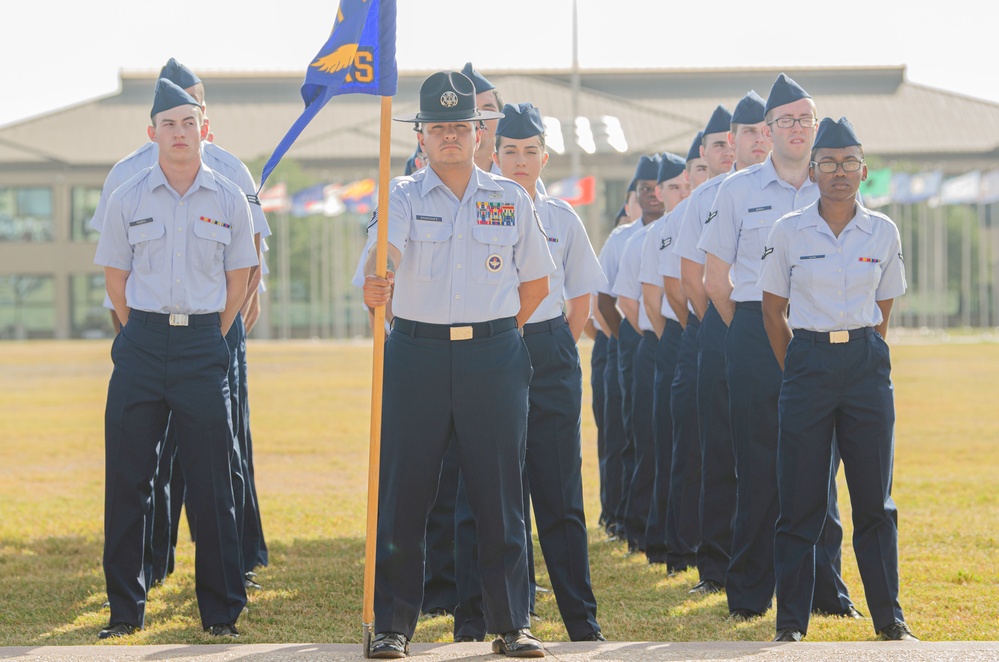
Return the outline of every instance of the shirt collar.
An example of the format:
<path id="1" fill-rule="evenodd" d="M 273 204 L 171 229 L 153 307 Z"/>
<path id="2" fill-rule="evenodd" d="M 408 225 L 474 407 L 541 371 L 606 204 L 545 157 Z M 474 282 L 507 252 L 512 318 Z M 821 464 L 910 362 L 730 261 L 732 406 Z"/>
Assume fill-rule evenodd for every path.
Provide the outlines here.
<path id="1" fill-rule="evenodd" d="M 828 230 L 828 226 L 818 213 L 819 201 L 815 201 L 801 210 L 801 215 L 798 224 L 798 229 L 803 229 L 811 227 Z M 854 218 L 844 227 L 844 232 L 854 227 L 868 234 L 873 234 L 873 223 L 869 211 L 857 202 Z M 820 220 L 822 223 L 821 227 L 819 224 Z"/>
<path id="2" fill-rule="evenodd" d="M 199 170 L 191 187 L 185 195 L 189 194 L 198 188 L 206 188 L 213 191 L 218 189 L 214 172 L 201 161 Z M 147 188 L 151 191 L 160 186 L 165 186 L 173 190 L 170 186 L 163 171 L 158 162 L 150 169 L 149 177 L 147 179 Z"/>

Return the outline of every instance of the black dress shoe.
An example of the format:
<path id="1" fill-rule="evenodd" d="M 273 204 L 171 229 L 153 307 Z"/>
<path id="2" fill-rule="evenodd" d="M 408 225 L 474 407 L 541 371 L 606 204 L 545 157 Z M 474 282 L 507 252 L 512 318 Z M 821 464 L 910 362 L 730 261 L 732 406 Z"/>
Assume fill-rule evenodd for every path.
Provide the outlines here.
<path id="1" fill-rule="evenodd" d="M 863 619 L 864 615 L 852 605 L 845 611 L 829 612 L 819 609 L 813 609 L 812 612 L 814 615 L 839 618 L 858 619 Z"/>
<path id="2" fill-rule="evenodd" d="M 226 623 L 221 623 L 210 626 L 204 630 L 213 637 L 224 637 L 237 638 L 239 637 L 239 633 L 234 624 Z"/>
<path id="3" fill-rule="evenodd" d="M 878 639 L 882 641 L 919 641 L 911 632 L 906 623 L 902 622 L 898 622 L 884 628 L 878 632 Z"/>
<path id="4" fill-rule="evenodd" d="M 577 641 L 587 641 L 591 642 L 598 641 L 607 641 L 605 637 L 601 631 L 597 630 L 585 636 Z"/>
<path id="5" fill-rule="evenodd" d="M 482 642 L 483 639 L 478 638 L 468 635 L 458 635 L 453 638 L 454 643 L 459 643 Z"/>
<path id="6" fill-rule="evenodd" d="M 545 657 L 545 652 L 541 641 L 534 636 L 527 627 L 502 634 L 492 642 L 492 653 L 501 653 L 509 657 Z"/>
<path id="7" fill-rule="evenodd" d="M 700 582 L 691 589 L 689 590 L 689 594 L 711 594 L 724 591 L 724 585 L 721 584 L 713 580 L 707 579 Z"/>
<path id="8" fill-rule="evenodd" d="M 750 621 L 762 617 L 764 614 L 745 609 L 737 609 L 730 612 L 730 619 L 734 621 Z"/>
<path id="9" fill-rule="evenodd" d="M 794 628 L 781 628 L 777 630 L 775 638 L 772 640 L 775 642 L 801 642 L 804 636 L 802 632 Z"/>
<path id="10" fill-rule="evenodd" d="M 377 634 L 373 639 L 369 653 L 369 657 L 374 658 L 386 658 L 390 659 L 407 657 L 409 651 L 408 640 L 406 636 L 399 633 L 389 632 Z"/>
<path id="11" fill-rule="evenodd" d="M 102 640 L 104 639 L 119 638 L 133 634 L 138 628 L 135 626 L 127 623 L 120 622 L 110 624 L 98 633 L 98 638 Z"/>

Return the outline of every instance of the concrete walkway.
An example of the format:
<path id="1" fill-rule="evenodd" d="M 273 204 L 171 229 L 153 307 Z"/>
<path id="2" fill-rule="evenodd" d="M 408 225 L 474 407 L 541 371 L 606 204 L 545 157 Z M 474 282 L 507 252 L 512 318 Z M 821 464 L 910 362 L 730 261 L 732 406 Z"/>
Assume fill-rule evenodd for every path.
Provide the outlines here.
<path id="1" fill-rule="evenodd" d="M 967 662 L 999 662 L 999 642 L 853 642 L 779 643 L 753 642 L 664 643 L 601 642 L 597 643 L 547 643 L 548 659 L 566 662 L 611 661 L 640 662 L 648 661 L 677 662 L 701 660 L 743 662 L 926 662 L 932 661 Z M 0 660 L 13 660 L 18 662 L 171 661 L 195 660 L 199 662 L 285 662 L 294 660 L 362 662 L 363 658 L 360 644 L 221 644 L 217 645 L 167 645 L 145 646 L 110 645 L 88 646 L 0 647 Z M 504 658 L 491 653 L 490 643 L 463 643 L 459 644 L 413 644 L 409 656 L 416 662 L 434 662 L 448 660 L 478 660 L 498 662 Z"/>

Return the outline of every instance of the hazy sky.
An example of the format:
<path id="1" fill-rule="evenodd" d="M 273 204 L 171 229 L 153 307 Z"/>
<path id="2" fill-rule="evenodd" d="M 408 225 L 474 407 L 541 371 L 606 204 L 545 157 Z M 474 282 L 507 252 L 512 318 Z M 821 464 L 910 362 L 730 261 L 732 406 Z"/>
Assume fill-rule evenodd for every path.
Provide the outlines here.
<path id="1" fill-rule="evenodd" d="M 999 103 L 999 77 L 994 70 L 994 23 L 985 0 L 953 0 L 935 5 L 883 0 L 733 2 L 729 0 L 675 2 L 664 0 L 579 0 L 579 61 L 582 68 L 652 67 L 662 68 L 907 65 L 908 80 Z M 5 89 L 0 106 L 0 126 L 116 91 L 119 70 L 156 72 L 171 55 L 197 71 L 303 71 L 327 37 L 335 15 L 337 0 L 282 0 L 262 9 L 263 3 L 232 0 L 208 0 L 187 4 L 125 1 L 34 0 L 6 12 L 0 47 L 0 73 Z M 568 68 L 571 63 L 571 0 L 398 0 L 397 60 L 401 70 L 459 68 L 470 59 L 479 70 L 522 68 Z"/>

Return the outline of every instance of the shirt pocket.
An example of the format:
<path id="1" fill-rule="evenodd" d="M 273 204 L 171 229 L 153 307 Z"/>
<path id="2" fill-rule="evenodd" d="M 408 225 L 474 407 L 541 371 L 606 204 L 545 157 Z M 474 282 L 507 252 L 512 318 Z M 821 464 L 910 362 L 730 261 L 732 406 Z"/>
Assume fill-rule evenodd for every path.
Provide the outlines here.
<path id="1" fill-rule="evenodd" d="M 165 223 L 154 221 L 128 227 L 127 237 L 133 253 L 132 267 L 137 273 L 144 274 L 156 273 L 162 270 L 164 264 L 166 249 L 164 237 L 165 233 Z"/>
<path id="2" fill-rule="evenodd" d="M 473 278 L 476 282 L 487 284 L 497 284 L 502 281 L 506 272 L 514 268 L 513 261 L 513 248 L 519 238 L 516 226 L 499 226 L 482 224 L 474 226 L 472 232 L 474 241 L 471 247 L 471 254 Z"/>
<path id="3" fill-rule="evenodd" d="M 453 231 L 453 224 L 435 221 L 417 221 L 413 222 L 410 233 L 410 239 L 407 254 L 414 253 L 412 263 L 415 269 L 415 280 L 426 282 L 440 280 L 447 273 L 449 261 L 449 244 Z"/>
<path id="4" fill-rule="evenodd" d="M 751 259 L 762 260 L 771 229 L 777 219 L 762 219 L 759 214 L 751 214 L 743 218 L 740 239 L 739 252 Z"/>
<path id="5" fill-rule="evenodd" d="M 210 274 L 216 274 L 224 271 L 224 250 L 230 243 L 232 238 L 231 229 L 198 220 L 194 225 L 194 237 L 191 248 L 193 261 L 192 265 L 195 270 Z"/>

